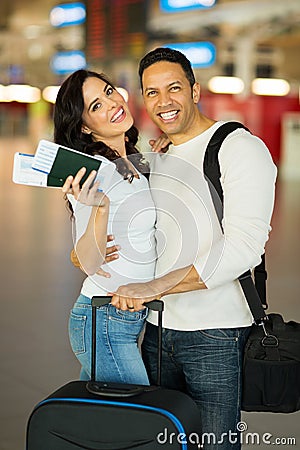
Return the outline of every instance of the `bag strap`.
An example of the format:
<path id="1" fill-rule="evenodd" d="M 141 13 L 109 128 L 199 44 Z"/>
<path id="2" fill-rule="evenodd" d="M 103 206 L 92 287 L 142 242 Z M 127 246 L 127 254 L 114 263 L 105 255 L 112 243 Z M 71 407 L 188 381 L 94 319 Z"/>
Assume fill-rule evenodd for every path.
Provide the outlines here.
<path id="1" fill-rule="evenodd" d="M 205 177 L 210 181 L 208 183 L 213 202 L 221 227 L 222 229 L 223 209 L 223 189 L 220 181 L 221 173 L 218 155 L 221 145 L 228 134 L 239 128 L 243 128 L 250 133 L 249 129 L 239 122 L 232 121 L 222 124 L 215 132 L 211 138 L 207 146 L 204 158 L 203 169 Z M 266 285 L 267 273 L 265 267 L 265 255 L 263 255 L 261 262 L 254 270 L 255 285 L 250 270 L 247 271 L 238 278 L 254 319 L 256 322 L 260 322 L 266 318 L 265 310 L 268 306 L 266 300 Z M 221 200 L 222 209 L 218 208 Z"/>

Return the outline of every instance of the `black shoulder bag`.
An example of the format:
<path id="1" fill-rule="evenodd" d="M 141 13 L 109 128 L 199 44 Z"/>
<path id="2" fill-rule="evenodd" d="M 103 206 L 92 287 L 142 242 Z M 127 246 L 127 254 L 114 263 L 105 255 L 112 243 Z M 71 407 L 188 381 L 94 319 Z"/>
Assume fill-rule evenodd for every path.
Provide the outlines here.
<path id="1" fill-rule="evenodd" d="M 238 278 L 254 319 L 250 334 L 246 344 L 244 354 L 242 407 L 243 411 L 258 411 L 288 413 L 300 410 L 300 324 L 292 321 L 286 323 L 280 314 L 266 314 L 265 310 L 268 306 L 266 300 L 266 284 L 267 274 L 265 268 L 265 259 L 263 254 L 261 264 L 254 269 L 254 282 L 250 269 Z M 223 212 L 217 209 L 216 192 L 223 206 L 223 192 L 220 180 L 221 173 L 218 158 L 218 153 L 223 141 L 229 133 L 238 128 L 243 128 L 249 131 L 245 126 L 238 122 L 227 122 L 218 128 L 209 142 L 205 153 L 203 170 L 207 180 L 221 227 Z"/>

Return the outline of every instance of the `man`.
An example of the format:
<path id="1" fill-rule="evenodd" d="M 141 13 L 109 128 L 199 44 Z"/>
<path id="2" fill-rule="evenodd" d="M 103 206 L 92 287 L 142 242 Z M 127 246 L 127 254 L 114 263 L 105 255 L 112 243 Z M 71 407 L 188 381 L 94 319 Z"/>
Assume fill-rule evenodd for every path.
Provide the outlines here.
<path id="1" fill-rule="evenodd" d="M 154 298 L 162 298 L 165 304 L 163 342 L 162 385 L 169 388 L 181 389 L 189 394 L 196 402 L 200 410 L 205 448 L 240 449 L 239 429 L 241 397 L 241 373 L 243 348 L 253 319 L 237 279 L 239 275 L 259 264 L 268 236 L 274 201 L 276 170 L 268 150 L 261 140 L 242 129 L 236 130 L 225 139 L 220 150 L 219 157 L 224 198 L 224 218 L 220 227 L 202 170 L 204 153 L 209 139 L 221 124 L 203 115 L 199 110 L 200 86 L 195 80 L 190 63 L 184 55 L 177 51 L 166 48 L 157 48 L 146 55 L 140 62 L 139 73 L 145 106 L 152 121 L 167 135 L 171 142 L 169 149 L 165 155 L 155 155 L 150 181 L 157 212 L 157 228 L 158 260 L 155 280 L 147 283 L 122 286 L 113 294 L 112 302 L 115 306 L 133 311 L 141 309 L 144 303 Z M 157 342 L 155 313 L 149 313 L 142 350 L 143 356 L 151 381 L 155 383 L 156 369 Z"/>

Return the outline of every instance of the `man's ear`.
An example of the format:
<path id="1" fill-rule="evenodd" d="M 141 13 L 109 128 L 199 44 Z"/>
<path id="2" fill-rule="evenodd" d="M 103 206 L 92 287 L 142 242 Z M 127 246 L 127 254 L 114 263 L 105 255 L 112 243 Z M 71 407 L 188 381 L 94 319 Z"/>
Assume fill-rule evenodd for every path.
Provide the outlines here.
<path id="1" fill-rule="evenodd" d="M 194 103 L 197 104 L 199 102 L 200 98 L 200 84 L 197 82 L 195 82 L 192 89 L 192 95 Z"/>

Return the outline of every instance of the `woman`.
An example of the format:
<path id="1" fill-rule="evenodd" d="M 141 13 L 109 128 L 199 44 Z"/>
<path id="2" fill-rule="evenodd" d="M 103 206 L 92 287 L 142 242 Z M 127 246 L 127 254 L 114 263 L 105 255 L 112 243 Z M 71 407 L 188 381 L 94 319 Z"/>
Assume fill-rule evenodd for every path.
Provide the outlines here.
<path id="1" fill-rule="evenodd" d="M 99 183 L 94 182 L 95 172 L 91 173 L 81 187 L 80 183 L 85 173 L 84 167 L 73 177 L 68 177 L 63 187 L 63 191 L 67 196 L 70 203 L 75 224 L 75 248 L 81 266 L 87 274 L 82 286 L 81 292 L 71 311 L 69 322 L 69 335 L 72 348 L 82 367 L 81 380 L 90 378 L 91 342 L 91 298 L 95 295 L 105 295 L 114 291 L 120 285 L 136 281 L 148 281 L 154 277 L 156 257 L 154 231 L 156 215 L 147 180 L 143 173 L 148 172 L 148 165 L 136 148 L 138 133 L 133 124 L 133 118 L 124 99 L 105 75 L 85 70 L 79 70 L 68 77 L 59 89 L 54 112 L 54 138 L 57 143 L 94 156 L 101 155 L 117 165 L 109 187 L 105 194 L 100 191 Z M 123 311 L 109 304 L 97 309 L 97 350 L 96 379 L 103 381 L 144 384 L 150 384 L 140 354 L 137 341 L 142 330 L 147 313 L 145 308 L 137 312 Z M 105 264 L 105 253 L 108 234 L 113 234 L 120 246 L 118 258 L 111 264 Z M 100 276 L 96 272 L 102 267 L 108 273 L 107 277 Z"/>

